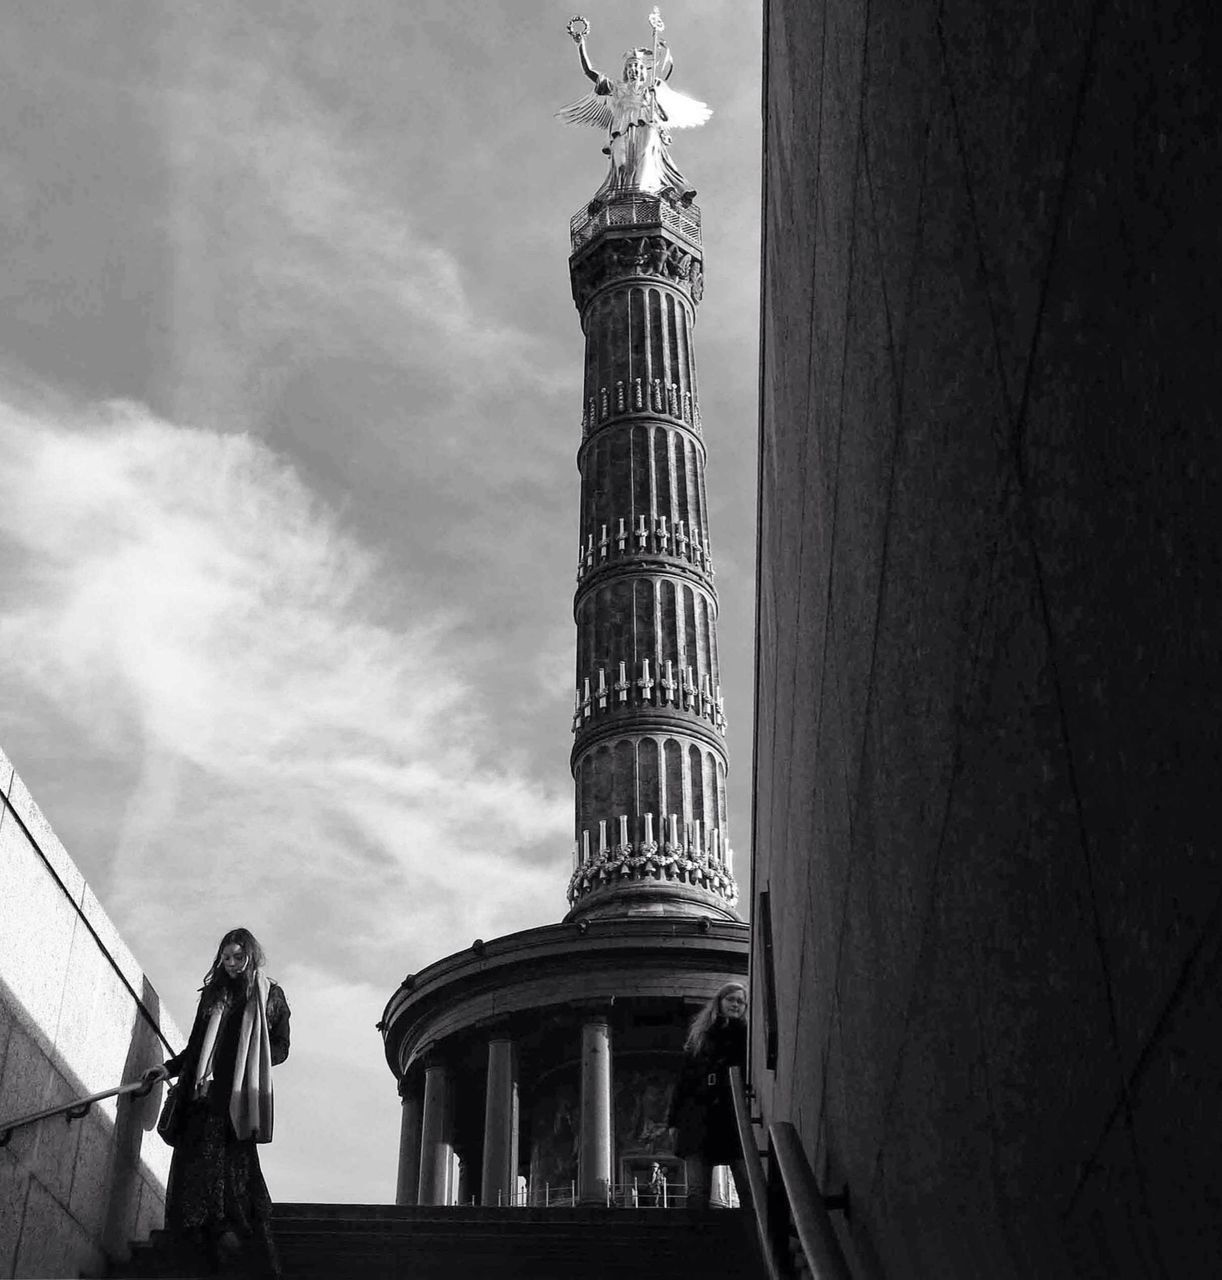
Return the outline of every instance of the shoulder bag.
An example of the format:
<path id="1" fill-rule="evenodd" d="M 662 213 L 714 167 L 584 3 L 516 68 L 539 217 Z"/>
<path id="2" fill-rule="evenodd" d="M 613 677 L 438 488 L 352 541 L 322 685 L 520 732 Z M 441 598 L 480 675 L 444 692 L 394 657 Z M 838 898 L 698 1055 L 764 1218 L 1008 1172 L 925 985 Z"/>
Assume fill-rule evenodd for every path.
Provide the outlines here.
<path id="1" fill-rule="evenodd" d="M 175 1146 L 179 1133 L 181 1115 L 179 1085 L 178 1081 L 168 1087 L 157 1125 L 157 1133 L 171 1147 Z"/>

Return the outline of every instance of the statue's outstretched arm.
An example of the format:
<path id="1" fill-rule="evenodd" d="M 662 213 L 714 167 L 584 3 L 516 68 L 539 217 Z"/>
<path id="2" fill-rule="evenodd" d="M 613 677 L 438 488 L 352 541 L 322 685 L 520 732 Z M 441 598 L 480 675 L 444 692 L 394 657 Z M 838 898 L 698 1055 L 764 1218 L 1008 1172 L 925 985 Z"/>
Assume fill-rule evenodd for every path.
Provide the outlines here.
<path id="1" fill-rule="evenodd" d="M 602 77 L 592 66 L 589 60 L 586 45 L 585 37 L 582 35 L 577 40 L 579 56 L 583 72 L 589 80 L 596 82 Z"/>

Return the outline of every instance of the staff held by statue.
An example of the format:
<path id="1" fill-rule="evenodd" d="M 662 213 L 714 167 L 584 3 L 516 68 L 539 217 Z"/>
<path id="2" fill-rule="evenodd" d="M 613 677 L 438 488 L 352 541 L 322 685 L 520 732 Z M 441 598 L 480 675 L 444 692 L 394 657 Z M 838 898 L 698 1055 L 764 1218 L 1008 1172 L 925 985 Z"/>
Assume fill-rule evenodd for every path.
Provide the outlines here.
<path id="1" fill-rule="evenodd" d="M 661 17 L 659 7 L 654 5 L 648 20 L 653 32 L 653 47 L 651 87 L 653 120 L 656 126 L 658 109 L 657 98 L 658 72 L 658 51 L 661 32 L 665 30 L 665 25 Z"/>

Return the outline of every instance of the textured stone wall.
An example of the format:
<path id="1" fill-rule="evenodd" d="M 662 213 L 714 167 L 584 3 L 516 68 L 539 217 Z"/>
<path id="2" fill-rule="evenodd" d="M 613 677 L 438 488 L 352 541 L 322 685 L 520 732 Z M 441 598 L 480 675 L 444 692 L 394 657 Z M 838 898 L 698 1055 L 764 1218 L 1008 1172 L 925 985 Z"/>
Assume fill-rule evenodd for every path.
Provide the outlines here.
<path id="1" fill-rule="evenodd" d="M 174 1023 L 159 1011 L 158 997 L 4 755 L 0 751 L 0 1122 L 111 1088 L 163 1058 L 163 1048 L 148 1012 L 177 1050 L 183 1041 Z M 15 1132 L 8 1146 L 0 1149 L 0 1277 L 60 1277 L 99 1273 L 106 1255 L 124 1256 L 127 1242 L 161 1225 L 170 1152 L 153 1131 L 162 1096 L 160 1087 L 145 1099 L 98 1103 L 84 1119 L 68 1125 L 61 1116 Z"/>
<path id="2" fill-rule="evenodd" d="M 1222 716 L 1219 511 L 1219 307 L 1222 254 L 1216 16 L 1209 5 L 1033 0 L 862 1 L 767 0 L 765 202 L 755 889 L 770 889 L 777 979 L 776 1069 L 767 1070 L 761 939 L 756 939 L 754 1076 L 766 1117 L 795 1121 L 823 1185 L 852 1192 L 851 1252 L 863 1277 L 1185 1277 L 1212 1274 L 1222 1253 L 1222 1057 L 1217 1046 L 1222 908 L 1217 804 Z"/>

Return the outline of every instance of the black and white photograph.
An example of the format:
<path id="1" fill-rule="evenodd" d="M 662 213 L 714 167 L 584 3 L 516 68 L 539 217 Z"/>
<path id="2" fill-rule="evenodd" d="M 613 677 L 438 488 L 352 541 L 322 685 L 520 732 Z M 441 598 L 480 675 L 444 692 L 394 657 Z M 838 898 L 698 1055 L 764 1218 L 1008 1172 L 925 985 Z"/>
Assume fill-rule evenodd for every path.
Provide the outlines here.
<path id="1" fill-rule="evenodd" d="M 581 0 L 226 0 L 6 0 L 0 8 L 0 1280 L 229 1276 L 230 1280 L 1208 1280 L 1222 1272 L 1222 1007 L 1222 535 L 1222 44 L 1205 0 Z"/>

